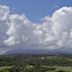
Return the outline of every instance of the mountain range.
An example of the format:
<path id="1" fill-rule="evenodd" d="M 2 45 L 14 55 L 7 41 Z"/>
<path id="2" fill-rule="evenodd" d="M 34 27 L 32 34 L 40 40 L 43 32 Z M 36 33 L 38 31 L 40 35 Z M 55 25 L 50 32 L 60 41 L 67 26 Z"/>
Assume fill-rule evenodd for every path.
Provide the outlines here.
<path id="1" fill-rule="evenodd" d="M 54 49 L 33 49 L 29 48 L 21 49 L 17 48 L 19 49 L 12 50 L 7 52 L 6 54 L 12 54 L 16 53 L 23 54 L 43 54 L 50 55 L 54 55 L 67 54 L 65 55 L 69 54 L 72 54 L 72 49 L 70 48 L 66 48 Z"/>

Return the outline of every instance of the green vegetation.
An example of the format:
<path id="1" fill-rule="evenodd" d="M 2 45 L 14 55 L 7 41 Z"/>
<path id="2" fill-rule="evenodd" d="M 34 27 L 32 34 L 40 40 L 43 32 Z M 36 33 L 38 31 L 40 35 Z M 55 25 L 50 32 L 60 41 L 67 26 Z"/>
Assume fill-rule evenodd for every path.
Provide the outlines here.
<path id="1" fill-rule="evenodd" d="M 6 55 L 0 56 L 0 72 L 72 72 L 72 56 L 68 55 L 64 56 L 66 55 L 60 56 L 55 56 L 41 55 L 25 55 L 19 54 L 16 54 L 12 55 Z"/>

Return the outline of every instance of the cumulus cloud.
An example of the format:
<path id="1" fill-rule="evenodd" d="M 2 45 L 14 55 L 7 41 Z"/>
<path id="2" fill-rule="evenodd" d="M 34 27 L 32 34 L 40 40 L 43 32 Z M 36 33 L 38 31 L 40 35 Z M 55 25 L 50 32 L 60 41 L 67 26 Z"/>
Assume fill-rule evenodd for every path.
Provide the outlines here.
<path id="1" fill-rule="evenodd" d="M 7 19 L 9 15 L 9 7 L 5 6 L 1 6 L 0 4 L 0 45 L 2 45 L 4 40 L 6 39 L 6 34 L 5 34 L 8 27 L 7 24 Z"/>
<path id="2" fill-rule="evenodd" d="M 47 16 L 42 19 L 42 23 L 34 23 L 31 21 L 23 14 L 19 15 L 21 14 L 11 14 L 10 11 L 9 7 L 5 6 L 0 6 L 0 39 L 1 37 L 0 41 L 0 45 L 4 44 L 5 45 L 9 47 L 13 47 L 13 48 L 17 46 L 18 45 L 23 46 L 23 48 L 46 48 L 50 49 L 63 48 L 72 48 L 72 7 L 63 7 L 55 11 L 52 15 L 53 16 Z"/>

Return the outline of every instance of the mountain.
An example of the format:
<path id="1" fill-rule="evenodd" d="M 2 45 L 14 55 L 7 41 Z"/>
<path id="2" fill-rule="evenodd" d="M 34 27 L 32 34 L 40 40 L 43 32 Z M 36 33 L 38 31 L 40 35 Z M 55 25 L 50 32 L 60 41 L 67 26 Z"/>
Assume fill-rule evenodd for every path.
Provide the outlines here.
<path id="1" fill-rule="evenodd" d="M 11 51 L 9 51 L 5 54 L 12 54 L 16 53 L 25 54 L 43 54 L 50 55 L 54 55 L 67 54 L 72 54 L 72 49 L 70 48 L 66 48 L 54 49 L 30 49 L 32 48 L 22 49 L 19 48 Z"/>

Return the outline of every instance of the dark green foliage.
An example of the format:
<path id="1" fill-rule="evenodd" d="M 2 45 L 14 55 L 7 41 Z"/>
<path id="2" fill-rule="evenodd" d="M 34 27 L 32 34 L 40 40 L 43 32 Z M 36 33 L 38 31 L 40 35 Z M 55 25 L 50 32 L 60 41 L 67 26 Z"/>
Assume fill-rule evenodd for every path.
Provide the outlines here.
<path id="1" fill-rule="evenodd" d="M 1 72 L 71 72 L 69 71 L 64 70 L 60 70 L 56 67 L 59 66 L 68 66 L 72 67 L 72 57 L 66 56 L 50 56 L 44 55 L 46 56 L 42 55 L 27 55 L 17 54 L 19 55 L 15 54 L 17 55 L 10 55 L 0 56 L 0 67 L 7 66 L 11 67 L 12 68 L 4 69 L 2 70 L 4 71 L 0 71 Z"/>

